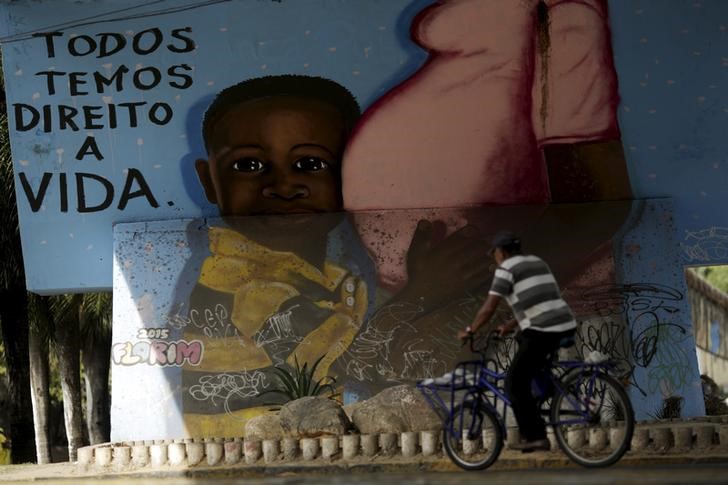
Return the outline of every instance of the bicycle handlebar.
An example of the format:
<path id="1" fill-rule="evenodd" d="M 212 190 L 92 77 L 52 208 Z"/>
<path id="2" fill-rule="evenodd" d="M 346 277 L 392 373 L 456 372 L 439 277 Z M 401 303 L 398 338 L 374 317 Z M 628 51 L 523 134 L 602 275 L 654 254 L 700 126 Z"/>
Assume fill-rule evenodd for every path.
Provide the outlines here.
<path id="1" fill-rule="evenodd" d="M 485 340 L 485 344 L 480 348 L 476 349 L 474 346 L 474 340 L 475 335 L 474 333 L 470 333 L 463 339 L 462 346 L 468 344 L 470 352 L 477 353 L 483 353 L 489 346 L 492 341 L 498 342 L 499 341 L 504 341 L 506 337 L 515 335 L 515 332 L 508 334 L 504 336 L 501 336 L 499 331 L 495 330 L 491 330 L 487 335 Z"/>

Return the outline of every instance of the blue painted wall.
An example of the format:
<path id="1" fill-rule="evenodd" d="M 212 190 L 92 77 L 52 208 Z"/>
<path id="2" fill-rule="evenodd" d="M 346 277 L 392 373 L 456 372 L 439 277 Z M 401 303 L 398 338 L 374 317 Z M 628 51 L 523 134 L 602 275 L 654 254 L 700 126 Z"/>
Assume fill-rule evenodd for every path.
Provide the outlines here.
<path id="1" fill-rule="evenodd" d="M 215 91 L 240 79 L 257 75 L 296 72 L 327 76 L 349 87 L 364 107 L 420 67 L 427 55 L 409 40 L 409 26 L 414 15 L 431 2 L 424 0 L 275 2 L 268 0 L 230 1 L 193 9 L 199 2 L 84 1 L 67 4 L 31 0 L 2 3 L 1 35 L 8 103 L 94 105 L 144 100 L 165 102 L 174 108 L 174 119 L 163 128 L 142 121 L 140 127 L 92 130 L 105 160 L 88 157 L 79 162 L 73 159 L 87 132 L 39 133 L 35 130 L 11 133 L 16 172 L 24 172 L 36 192 L 44 172 L 69 173 L 69 213 L 60 213 L 58 175 L 51 179 L 41 210 L 33 213 L 23 192 L 18 193 L 29 288 L 42 292 L 111 287 L 111 224 L 115 222 L 208 215 L 214 212 L 206 203 L 189 166 L 202 152 L 197 119 Z M 728 139 L 724 134 L 728 115 L 726 35 L 728 6 L 724 1 L 643 0 L 609 2 L 613 46 L 621 99 L 619 119 L 632 184 L 636 198 L 673 197 L 675 205 L 676 229 L 681 239 L 698 230 L 728 226 L 724 205 L 728 196 Z M 135 56 L 127 49 L 107 59 L 70 56 L 60 41 L 55 58 L 48 58 L 43 40 L 27 37 L 30 31 L 46 30 L 63 29 L 65 37 L 103 32 L 125 32 L 128 38 L 145 29 L 158 26 L 167 35 L 172 29 L 191 25 L 197 50 L 187 56 L 160 50 L 148 56 Z M 129 88 L 120 93 L 71 97 L 63 86 L 52 97 L 36 72 L 48 70 L 108 73 L 122 63 L 132 68 L 154 65 L 163 68 L 180 63 L 190 64 L 193 86 L 180 91 L 163 84 L 149 92 Z M 77 172 L 96 173 L 111 181 L 117 194 L 110 208 L 98 213 L 76 214 L 73 174 Z M 132 200 L 124 210 L 115 209 L 130 167 L 141 171 L 160 207 L 152 209 L 143 196 Z M 96 184 L 88 183 L 88 203 L 101 202 L 105 195 Z"/>
<path id="2" fill-rule="evenodd" d="M 413 15 L 429 2 L 407 0 L 280 2 L 265 0 L 221 2 L 207 8 L 183 9 L 201 2 L 149 2 L 99 0 L 63 4 L 37 1 L 2 2 L 0 28 L 18 196 L 28 287 L 37 292 L 56 292 L 111 287 L 112 223 L 140 220 L 163 219 L 215 214 L 215 209 L 207 205 L 193 169 L 194 159 L 205 155 L 200 136 L 200 118 L 214 94 L 222 88 L 250 77 L 293 72 L 328 77 L 348 87 L 364 107 L 419 66 L 427 56 L 408 41 L 408 26 Z M 79 162 L 73 158 L 89 132 L 58 131 L 57 121 L 51 134 L 35 129 L 22 132 L 14 131 L 12 103 L 24 103 L 40 107 L 45 104 L 96 105 L 140 101 L 168 103 L 174 110 L 174 117 L 166 126 L 157 126 L 142 118 L 137 129 L 119 119 L 119 128 L 92 130 L 105 160 L 90 156 Z M 73 35 L 121 32 L 131 41 L 133 34 L 157 26 L 165 35 L 165 46 L 173 29 L 191 26 L 197 49 L 190 54 L 176 54 L 162 48 L 146 56 L 137 56 L 128 48 L 108 58 L 73 57 L 64 46 Z M 44 76 L 34 74 L 47 70 L 112 73 L 121 63 L 132 69 L 157 65 L 165 75 L 159 87 L 146 91 L 127 87 L 120 93 L 92 94 L 72 97 L 63 79 L 56 95 L 49 95 Z M 113 183 L 116 195 L 111 207 L 100 212 L 78 214 L 73 177 L 75 172 L 97 173 Z M 36 194 L 44 172 L 68 173 L 69 211 L 61 214 L 58 174 L 51 181 L 39 212 L 32 212 L 17 175 L 24 172 Z M 124 210 L 116 209 L 130 167 L 141 171 L 160 207 L 153 209 L 144 197 L 133 199 Z M 193 84 L 187 89 L 173 89 L 167 83 L 166 68 L 183 63 L 190 65 Z M 43 38 L 28 38 L 31 31 L 48 31 L 64 29 L 54 58 L 49 58 Z M 97 183 L 90 182 L 89 205 L 102 203 L 105 194 Z"/>
<path id="3" fill-rule="evenodd" d="M 192 167 L 195 158 L 205 155 L 199 133 L 200 117 L 216 91 L 244 78 L 291 72 L 329 77 L 350 88 L 364 108 L 421 67 L 428 56 L 409 39 L 409 23 L 431 0 L 313 0 L 309 1 L 237 0 L 216 2 L 204 7 L 197 1 L 86 0 L 63 4 L 46 0 L 0 1 L 0 33 L 28 288 L 41 294 L 112 287 L 113 223 L 209 216 L 217 211 L 205 201 Z M 728 264 L 728 90 L 728 5 L 725 1 L 641 0 L 609 1 L 610 28 L 621 101 L 617 114 L 635 199 L 671 198 L 670 208 L 662 207 L 644 224 L 660 226 L 641 232 L 624 229 L 622 245 L 617 247 L 619 284 L 655 283 L 686 293 L 681 271 L 685 264 Z M 136 129 L 120 118 L 118 128 L 59 130 L 57 119 L 50 133 L 37 127 L 19 132 L 13 105 L 19 102 L 42 110 L 42 105 L 100 106 L 99 112 L 124 102 L 167 103 L 175 113 L 167 125 L 157 126 L 142 115 Z M 638 411 L 644 416 L 659 405 L 660 399 L 676 392 L 687 397 L 685 415 L 702 414 L 702 402 L 691 393 L 697 383 L 693 339 L 680 330 L 678 353 L 653 355 L 656 360 L 634 374 L 650 395 Z M 133 71 L 154 66 L 162 70 L 162 83 L 149 91 L 128 87 L 120 91 L 71 96 L 65 77 L 58 78 L 57 93 L 50 94 L 43 71 L 111 74 L 123 63 Z M 107 58 L 71 55 L 66 47 L 73 37 L 110 32 L 123 34 L 129 43 L 142 31 L 157 27 L 166 37 L 161 49 L 142 57 L 127 49 Z M 109 208 L 96 212 L 78 213 L 75 176 L 78 172 L 108 179 L 116 194 Z M 141 174 L 159 206 L 154 208 L 147 197 L 132 197 L 123 211 L 116 206 L 129 174 Z M 189 26 L 196 50 L 178 54 L 165 48 L 168 42 L 184 45 L 169 33 Z M 106 195 L 97 179 L 86 177 L 87 204 L 99 204 Z M 193 82 L 185 89 L 170 87 L 167 69 L 177 65 Z M 44 39 L 32 37 L 32 32 L 61 30 L 54 57 L 50 57 Z M 74 156 L 88 136 L 93 136 L 103 160 L 90 154 L 78 161 Z M 673 323 L 688 332 L 687 304 L 683 300 Z M 678 374 L 658 375 L 666 362 L 682 362 Z M 669 226 L 675 238 L 650 239 L 652 234 L 664 235 Z M 68 193 L 61 191 L 61 173 L 67 176 Z M 41 202 L 40 195 L 45 172 L 48 185 Z M 128 190 L 133 196 L 139 187 L 139 177 Z M 79 85 L 79 90 L 89 90 L 93 84 Z M 35 212 L 31 198 L 38 198 Z"/>

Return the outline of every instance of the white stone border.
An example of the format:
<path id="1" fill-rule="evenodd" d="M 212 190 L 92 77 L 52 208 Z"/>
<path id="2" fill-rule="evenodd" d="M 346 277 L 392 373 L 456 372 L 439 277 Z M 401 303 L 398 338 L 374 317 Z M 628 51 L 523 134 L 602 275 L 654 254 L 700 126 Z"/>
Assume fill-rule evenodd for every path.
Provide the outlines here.
<path id="1" fill-rule="evenodd" d="M 410 459 L 420 454 L 424 457 L 433 456 L 442 451 L 441 431 L 414 432 L 332 436 L 324 436 L 317 438 L 288 438 L 265 440 L 246 440 L 242 438 L 216 438 L 164 440 L 137 442 L 107 443 L 79 448 L 77 465 L 84 468 L 94 467 L 128 471 L 148 467 L 154 469 L 166 467 L 207 465 L 268 464 L 296 461 L 310 462 L 319 458 L 327 462 L 355 460 L 359 457 L 391 456 L 397 455 Z M 728 455 L 728 415 L 724 417 L 686 421 L 667 421 L 636 424 L 630 451 L 646 453 L 683 453 L 691 450 L 710 451 Z M 603 445 L 615 438 L 616 429 L 603 428 L 584 433 L 574 433 L 568 437 L 577 446 L 594 445 L 597 441 Z M 517 428 L 509 428 L 507 443 L 519 440 Z M 548 432 L 553 450 L 558 449 L 552 432 Z"/>

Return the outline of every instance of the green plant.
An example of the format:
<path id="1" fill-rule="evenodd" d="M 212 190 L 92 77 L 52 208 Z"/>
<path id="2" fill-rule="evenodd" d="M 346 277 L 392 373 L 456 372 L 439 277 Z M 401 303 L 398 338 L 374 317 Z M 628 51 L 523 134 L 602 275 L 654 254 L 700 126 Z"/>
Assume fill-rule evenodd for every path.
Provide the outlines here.
<path id="1" fill-rule="evenodd" d="M 332 398 L 336 395 L 333 385 L 336 381 L 335 377 L 325 376 L 314 381 L 314 376 L 317 368 L 325 355 L 325 353 L 315 361 L 309 369 L 307 361 L 301 366 L 298 361 L 297 356 L 294 355 L 294 366 L 291 368 L 277 366 L 273 368 L 277 382 L 277 386 L 273 388 L 263 391 L 258 395 L 271 394 L 278 394 L 284 396 L 287 402 L 309 396 L 317 396 L 323 394 L 328 390 L 331 394 L 328 398 Z"/>
<path id="2" fill-rule="evenodd" d="M 661 407 L 652 413 L 647 414 L 655 420 L 672 419 L 680 418 L 683 399 L 681 396 L 671 396 L 664 399 Z"/>

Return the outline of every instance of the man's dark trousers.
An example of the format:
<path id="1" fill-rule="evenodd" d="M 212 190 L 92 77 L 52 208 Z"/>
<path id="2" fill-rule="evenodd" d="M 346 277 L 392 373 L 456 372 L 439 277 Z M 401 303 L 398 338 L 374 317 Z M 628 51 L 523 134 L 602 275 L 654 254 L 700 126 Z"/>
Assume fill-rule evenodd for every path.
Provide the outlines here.
<path id="1" fill-rule="evenodd" d="M 546 429 L 536 400 L 533 396 L 531 382 L 549 363 L 550 356 L 557 350 L 562 339 L 574 335 L 575 331 L 571 330 L 563 332 L 545 332 L 528 328 L 520 333 L 517 338 L 518 344 L 518 349 L 511 363 L 506 380 L 506 393 L 511 401 L 511 405 L 523 440 L 532 441 L 546 438 Z"/>

